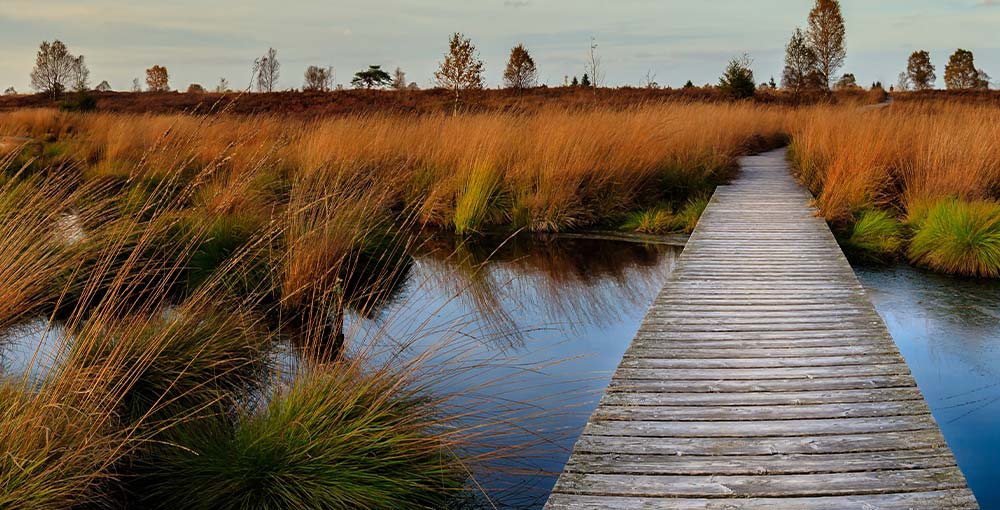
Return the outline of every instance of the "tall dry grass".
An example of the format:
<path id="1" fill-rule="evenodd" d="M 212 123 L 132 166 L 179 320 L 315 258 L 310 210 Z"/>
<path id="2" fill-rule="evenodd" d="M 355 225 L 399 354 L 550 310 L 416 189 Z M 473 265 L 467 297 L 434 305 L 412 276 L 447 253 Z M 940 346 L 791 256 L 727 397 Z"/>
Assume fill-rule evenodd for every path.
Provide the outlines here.
<path id="1" fill-rule="evenodd" d="M 856 221 L 875 218 L 867 212 L 874 209 L 887 210 L 889 215 L 881 217 L 883 239 L 865 242 L 888 254 L 901 254 L 904 244 L 887 237 L 898 238 L 901 227 L 891 225 L 892 220 L 905 223 L 920 242 L 920 249 L 905 251 L 913 262 L 946 273 L 985 276 L 1000 273 L 995 253 L 1000 249 L 992 216 L 1000 207 L 1000 112 L 994 107 L 943 101 L 900 105 L 874 110 L 818 107 L 795 112 L 791 121 L 794 157 L 804 181 L 815 194 L 822 215 L 836 227 L 846 230 L 857 230 Z M 935 234 L 920 232 L 930 224 L 921 219 L 928 210 L 935 210 Z M 968 206 L 946 206 L 956 200 Z M 979 214 L 964 215 L 971 208 Z"/>
<path id="2" fill-rule="evenodd" d="M 305 132 L 290 136 L 268 131 L 268 125 L 223 118 L 138 118 L 132 127 L 111 116 L 48 117 L 36 112 L 25 126 L 8 126 L 11 132 L 35 134 L 49 122 L 70 123 L 62 133 L 44 133 L 43 152 L 14 151 L 3 160 L 0 193 L 0 253 L 7 262 L 0 276 L 0 327 L 43 315 L 50 325 L 56 352 L 37 352 L 22 374 L 0 374 L 0 507 L 50 509 L 76 507 L 194 508 L 238 503 L 249 494 L 263 507 L 359 507 L 435 508 L 462 489 L 474 465 L 490 455 L 470 441 L 490 436 L 480 407 L 452 404 L 449 384 L 468 370 L 470 350 L 447 342 L 421 351 L 408 344 L 386 358 L 386 347 L 375 338 L 367 345 L 327 345 L 342 339 L 344 309 L 370 310 L 395 280 L 406 235 L 401 228 L 416 212 L 401 203 L 397 176 L 408 166 L 386 167 L 385 160 L 365 160 L 349 146 L 331 155 L 321 143 L 308 167 L 291 160 Z M 289 372 L 270 372 L 279 344 L 299 346 L 299 366 Z M 181 494 L 193 482 L 203 492 L 196 498 L 146 500 L 147 494 Z M 245 470 L 264 463 L 274 476 L 247 479 Z M 358 477 L 344 480 L 345 469 Z"/>
<path id="3" fill-rule="evenodd" d="M 794 112 L 792 123 L 793 150 L 804 180 L 816 195 L 821 212 L 829 221 L 840 221 L 867 207 L 892 207 L 904 212 L 920 202 L 955 197 L 967 200 L 1000 198 L 1000 109 L 956 103 L 894 105 L 880 110 L 845 109 L 833 107 L 817 107 Z"/>
<path id="4" fill-rule="evenodd" d="M 68 141 L 70 156 L 87 168 L 85 177 L 156 181 L 175 169 L 190 172 L 218 163 L 217 187 L 228 186 L 228 194 L 245 194 L 242 203 L 234 196 L 214 196 L 219 208 L 239 203 L 257 209 L 268 200 L 250 203 L 249 198 L 269 181 L 287 181 L 317 174 L 381 188 L 391 194 L 390 201 L 418 211 L 421 223 L 464 233 L 510 227 L 541 231 L 559 231 L 617 221 L 626 212 L 664 200 L 681 202 L 694 194 L 707 191 L 733 168 L 737 157 L 763 139 L 774 145 L 786 128 L 783 108 L 744 104 L 674 104 L 619 110 L 568 111 L 555 109 L 532 114 L 488 114 L 408 116 L 376 115 L 307 121 L 273 116 L 241 117 L 131 116 L 95 114 L 71 115 L 54 112 L 0 114 L 3 132 Z"/>

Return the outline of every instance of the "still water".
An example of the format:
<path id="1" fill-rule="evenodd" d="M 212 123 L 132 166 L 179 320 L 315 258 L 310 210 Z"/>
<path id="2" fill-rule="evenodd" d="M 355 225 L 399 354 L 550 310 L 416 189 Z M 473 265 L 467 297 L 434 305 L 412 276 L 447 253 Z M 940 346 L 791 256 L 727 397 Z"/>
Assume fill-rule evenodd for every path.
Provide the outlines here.
<path id="1" fill-rule="evenodd" d="M 928 273 L 904 266 L 889 268 L 855 267 L 856 271 L 905 358 L 965 476 L 984 510 L 1000 510 L 1000 283 L 953 278 Z"/>
<path id="2" fill-rule="evenodd" d="M 433 303 L 432 324 L 454 324 L 459 316 L 472 318 L 465 324 L 471 336 L 496 339 L 493 348 L 505 358 L 527 365 L 566 360 L 544 368 L 515 390 L 503 389 L 505 396 L 515 401 L 534 403 L 545 420 L 528 422 L 551 441 L 533 445 L 513 469 L 483 481 L 496 488 L 493 504 L 514 508 L 540 508 L 577 437 L 681 250 L 678 245 L 576 238 L 554 237 L 497 241 L 473 247 L 447 246 L 416 256 L 409 282 L 423 282 L 403 290 L 404 297 L 390 305 L 389 315 L 400 316 L 414 303 Z M 907 267 L 856 267 L 858 275 L 897 342 L 961 466 L 984 509 L 1000 509 L 1000 371 L 1000 283 L 944 277 Z M 508 337 L 499 332 L 520 332 Z"/>
<path id="3" fill-rule="evenodd" d="M 482 239 L 471 245 L 451 239 L 431 239 L 412 250 L 408 272 L 376 312 L 348 317 L 348 341 L 356 344 L 397 343 L 417 354 L 439 346 L 478 345 L 477 355 L 462 348 L 446 347 L 436 354 L 453 362 L 456 357 L 468 367 L 457 376 L 441 379 L 440 390 L 462 394 L 457 403 L 481 422 L 501 422 L 504 433 L 483 438 L 489 448 L 518 446 L 504 459 L 490 461 L 490 469 L 478 469 L 478 479 L 489 495 L 460 508 L 540 508 L 643 317 L 671 271 L 682 248 L 678 239 L 622 239 L 565 236 L 523 237 Z M 949 278 L 906 267 L 857 267 L 856 271 L 906 359 L 966 477 L 985 510 L 1000 510 L 1000 335 L 1000 283 Z M 17 373 L 30 365 L 33 357 L 52 350 L 42 322 L 36 331 L 22 331 L 0 351 L 0 372 Z"/>

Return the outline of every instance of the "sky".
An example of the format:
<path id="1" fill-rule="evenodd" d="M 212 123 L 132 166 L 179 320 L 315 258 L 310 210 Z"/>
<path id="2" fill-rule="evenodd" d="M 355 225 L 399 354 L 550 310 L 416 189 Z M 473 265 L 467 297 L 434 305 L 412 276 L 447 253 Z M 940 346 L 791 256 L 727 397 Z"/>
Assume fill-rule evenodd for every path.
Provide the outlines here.
<path id="1" fill-rule="evenodd" d="M 420 87 L 432 87 L 434 71 L 447 49 L 448 35 L 457 31 L 471 38 L 485 63 L 488 86 L 498 86 L 511 47 L 523 42 L 537 62 L 541 83 L 560 86 L 566 76 L 583 75 L 592 36 L 596 40 L 608 86 L 639 85 L 652 75 L 661 86 L 680 86 L 690 79 L 696 84 L 715 83 L 730 58 L 749 52 L 758 82 L 780 78 L 785 44 L 796 26 L 804 27 L 813 0 L 279 0 L 0 0 L 0 89 L 30 90 L 29 76 L 39 44 L 44 40 L 62 39 L 73 53 L 86 56 L 93 86 L 106 79 L 114 89 L 125 90 L 153 64 L 167 66 L 172 87 L 184 90 L 192 82 L 211 88 L 224 76 L 235 89 L 250 84 L 251 63 L 271 46 L 277 49 L 281 65 L 280 88 L 300 88 L 307 65 L 334 66 L 338 83 L 349 84 L 353 73 L 375 63 L 390 71 L 400 66 Z M 1000 0 L 841 0 L 847 29 L 847 60 L 843 72 L 855 73 L 860 83 L 894 83 L 912 50 L 927 49 L 936 65 L 941 86 L 947 57 L 958 47 L 974 51 L 977 65 L 1000 82 Z"/>

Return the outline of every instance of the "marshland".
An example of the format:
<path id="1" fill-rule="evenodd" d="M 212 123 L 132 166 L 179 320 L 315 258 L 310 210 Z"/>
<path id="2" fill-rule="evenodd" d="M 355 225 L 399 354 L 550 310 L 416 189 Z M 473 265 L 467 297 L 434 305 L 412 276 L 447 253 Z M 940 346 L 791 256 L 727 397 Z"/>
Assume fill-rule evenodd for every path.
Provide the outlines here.
<path id="1" fill-rule="evenodd" d="M 251 83 L 173 91 L 167 67 L 153 64 L 128 92 L 91 84 L 89 67 L 120 74 L 115 62 L 85 60 L 59 41 L 42 43 L 29 78 L 36 94 L 20 94 L 11 86 L 0 101 L 0 509 L 414 509 L 542 508 L 619 363 L 718 187 L 740 176 L 740 158 L 785 147 L 794 177 L 807 189 L 899 347 L 982 508 L 1000 506 L 996 463 L 1000 400 L 1000 99 L 968 50 L 958 49 L 942 70 L 942 91 L 928 52 L 907 49 L 898 83 L 887 87 L 867 60 L 846 60 L 879 80 L 869 87 L 845 72 L 844 19 L 836 0 L 816 0 L 805 31 L 780 29 L 785 62 L 726 56 L 708 71 L 688 62 L 691 77 L 710 76 L 711 84 L 660 84 L 651 70 L 639 85 L 608 76 L 624 66 L 613 45 L 591 36 L 564 76 L 543 78 L 535 64 L 559 65 L 520 43 L 502 53 L 507 65 L 495 90 L 472 38 L 453 33 L 426 91 L 403 72 L 365 63 L 345 90 L 332 67 L 308 66 L 301 89 L 283 90 L 282 68 L 273 47 L 251 63 Z M 504 10 L 538 10 L 532 2 L 504 2 Z M 867 17 L 865 8 L 851 5 L 846 14 Z"/>

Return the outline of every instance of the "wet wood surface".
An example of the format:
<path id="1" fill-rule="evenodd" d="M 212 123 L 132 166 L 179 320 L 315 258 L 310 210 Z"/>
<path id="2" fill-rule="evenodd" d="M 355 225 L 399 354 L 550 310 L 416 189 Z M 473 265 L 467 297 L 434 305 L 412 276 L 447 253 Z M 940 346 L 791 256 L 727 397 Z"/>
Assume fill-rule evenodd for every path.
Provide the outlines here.
<path id="1" fill-rule="evenodd" d="M 781 150 L 743 159 L 741 175 L 731 184 L 718 188 L 659 297 L 655 300 L 578 442 L 545 507 L 551 510 L 628 509 L 800 509 L 804 510 L 877 509 L 975 509 L 979 508 L 908 368 L 825 222 L 817 216 L 809 193 L 796 182 Z"/>

